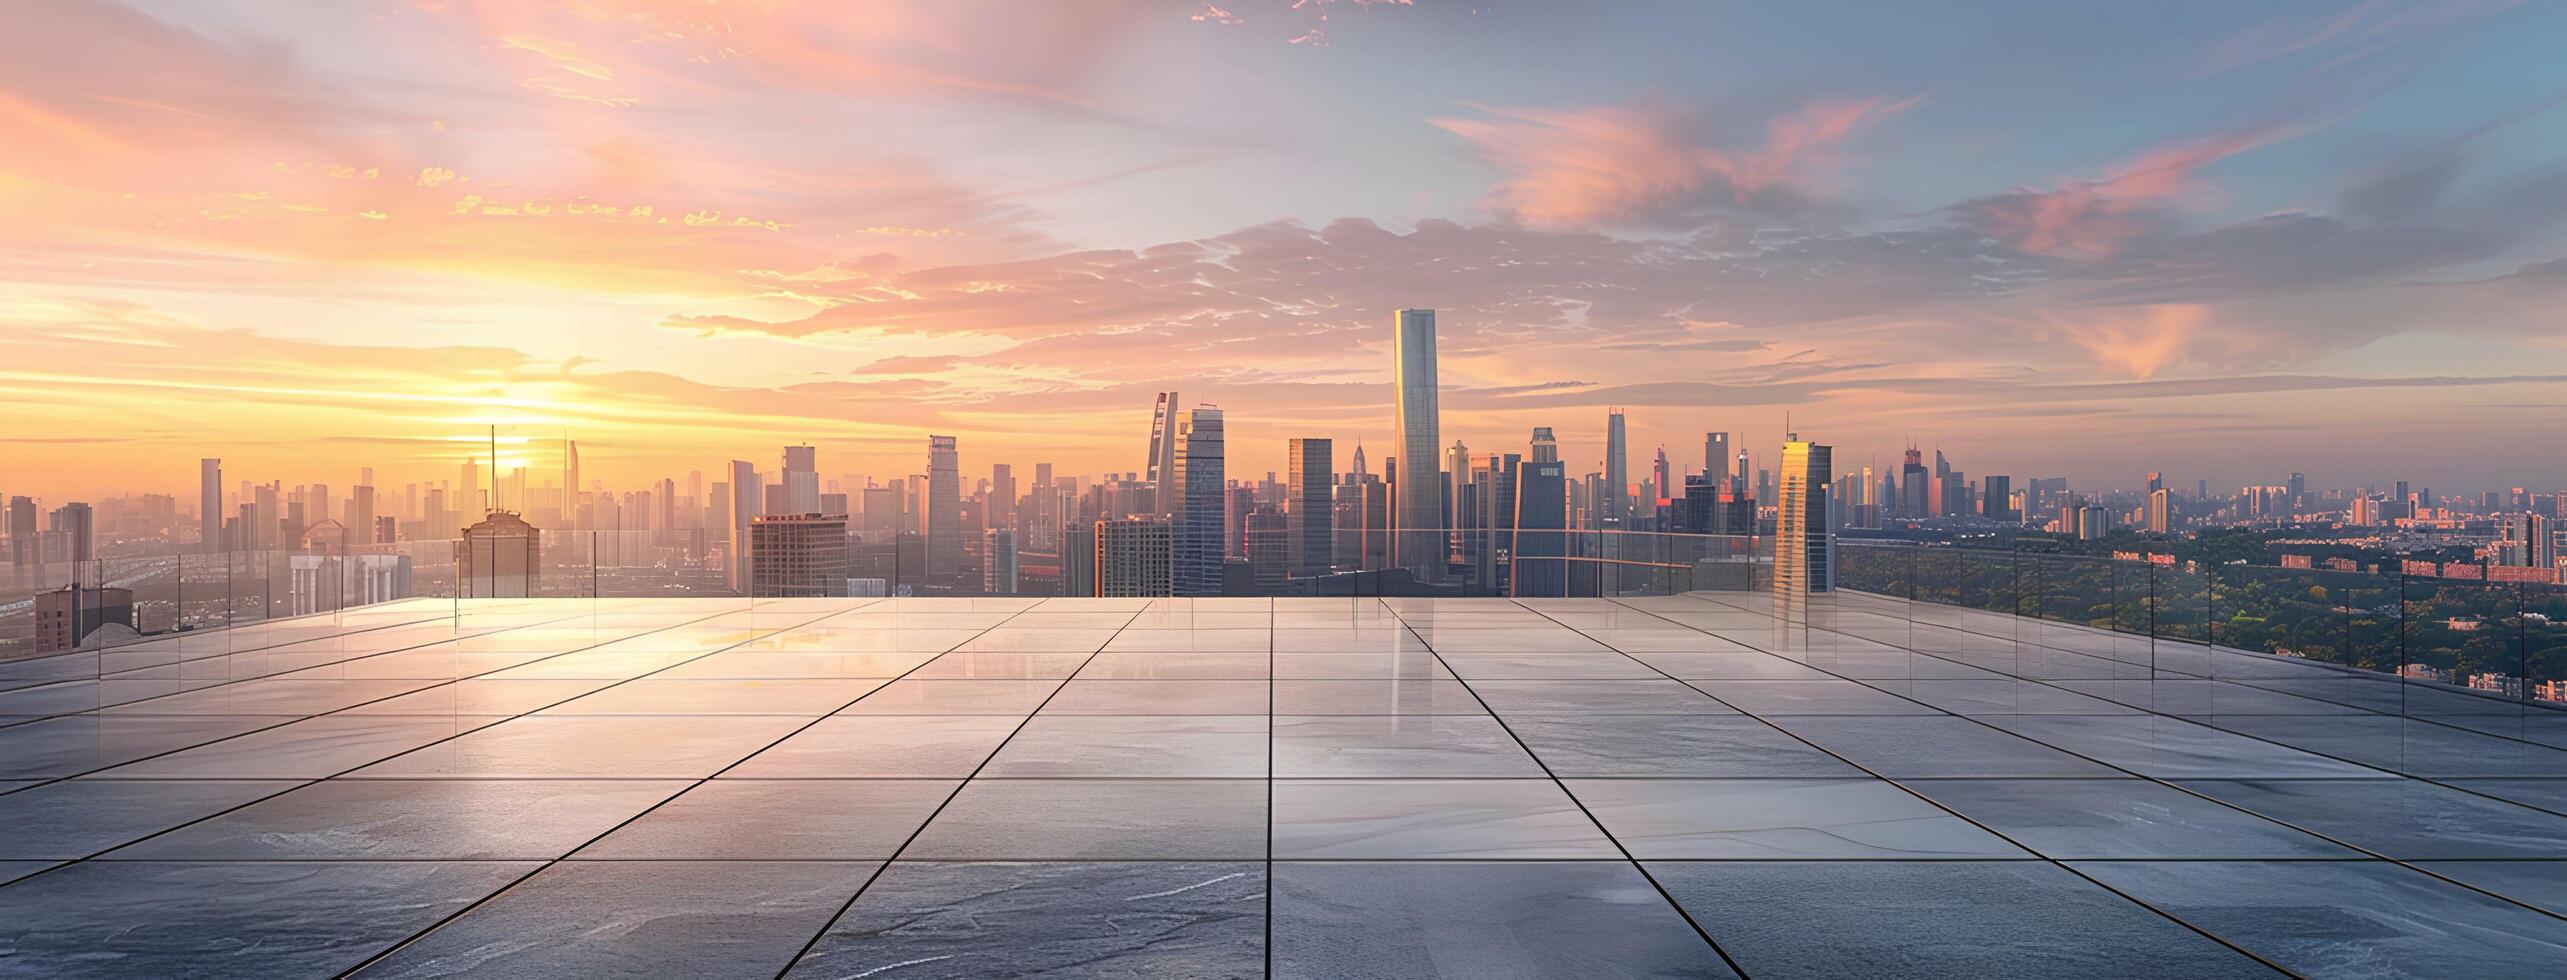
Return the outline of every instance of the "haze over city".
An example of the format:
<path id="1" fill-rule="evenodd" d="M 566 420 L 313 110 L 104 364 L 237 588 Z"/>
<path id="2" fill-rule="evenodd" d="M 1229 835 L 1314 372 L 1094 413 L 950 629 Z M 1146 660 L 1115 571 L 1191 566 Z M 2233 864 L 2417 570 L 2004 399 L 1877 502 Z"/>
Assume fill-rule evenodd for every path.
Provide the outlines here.
<path id="1" fill-rule="evenodd" d="M 1716 428 L 1769 455 L 1789 415 L 1852 463 L 1891 465 L 1907 443 L 1946 450 L 1982 471 L 2062 475 L 2083 486 L 2136 488 L 2149 469 L 2232 489 L 2304 472 L 2328 487 L 2411 478 L 2466 492 L 2567 479 L 2561 455 L 2519 451 L 2554 439 L 2567 391 L 2557 310 L 2567 307 L 2567 116 L 2559 7 L 2492 2 L 2230 5 L 1933 4 L 1834 9 L 1708 3 L 1149 2 L 124 4 L 45 0 L 17 6 L 0 48 L 0 152 L 0 385 L 8 491 L 53 499 L 192 490 L 194 457 L 220 454 L 236 472 L 347 484 L 360 463 L 386 484 L 448 478 L 487 430 L 581 440 L 588 473 L 626 487 L 789 443 L 816 443 L 830 472 L 913 472 L 927 432 L 958 434 L 972 460 L 1052 461 L 1066 472 L 1128 472 L 1155 391 L 1224 406 L 1235 474 L 1282 468 L 1285 439 L 1311 434 L 1388 449 L 1392 311 L 1439 309 L 1444 437 L 1512 449 L 1532 425 L 1557 426 L 1567 460 L 1593 465 L 1608 405 L 1627 409 L 1634 455 L 1685 452 Z"/>

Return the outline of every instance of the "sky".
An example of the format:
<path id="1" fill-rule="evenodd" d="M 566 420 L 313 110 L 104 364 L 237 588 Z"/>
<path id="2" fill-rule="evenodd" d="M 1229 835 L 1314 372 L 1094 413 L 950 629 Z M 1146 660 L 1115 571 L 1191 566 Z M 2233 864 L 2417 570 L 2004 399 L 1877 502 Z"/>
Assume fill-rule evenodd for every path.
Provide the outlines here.
<path id="1" fill-rule="evenodd" d="M 1728 430 L 1770 462 L 1788 423 L 1859 467 L 1919 444 L 1970 472 L 2072 477 L 2081 486 L 2278 484 L 2297 469 L 2323 487 L 2412 479 L 2455 490 L 2567 482 L 2567 65 L 2567 5 L 2479 0 L 2149 4 L 1288 0 L 548 0 L 16 0 L 0 52 L 0 492 L 60 499 L 193 490 L 197 456 L 224 456 L 230 476 L 295 483 L 448 479 L 488 431 L 579 439 L 586 475 L 625 488 L 742 457 L 771 470 L 784 443 L 818 444 L 826 475 L 921 472 L 928 432 L 960 436 L 966 473 L 999 461 L 1087 474 L 1141 469 L 1156 391 L 1224 408 L 1234 477 L 1281 469 L 1286 438 L 1323 435 L 1390 456 L 1392 311 L 1438 309 L 1444 435 L 1477 453 L 1523 451 L 1531 426 L 1554 426 L 1571 463 L 1598 461 L 1607 408 L 1628 412 L 1635 472 L 1662 444 L 1678 467 L 1699 467 L 1703 431 Z"/>

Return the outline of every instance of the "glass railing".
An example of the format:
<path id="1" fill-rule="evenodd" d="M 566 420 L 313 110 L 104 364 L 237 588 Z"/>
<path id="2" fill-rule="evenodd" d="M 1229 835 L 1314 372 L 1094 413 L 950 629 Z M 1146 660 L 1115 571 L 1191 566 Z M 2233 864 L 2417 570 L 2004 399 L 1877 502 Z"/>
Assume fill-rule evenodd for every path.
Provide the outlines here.
<path id="1" fill-rule="evenodd" d="M 349 540 L 306 540 L 304 549 L 216 552 L 128 545 L 115 557 L 52 564 L 0 581 L 0 683 L 32 669 L 5 666 L 61 654 L 138 645 L 232 650 L 232 641 L 193 638 L 195 634 L 401 603 L 423 608 L 441 599 L 448 615 L 497 600 L 683 598 L 753 604 L 762 600 L 827 596 L 1233 595 L 1237 596 L 1613 597 L 1761 591 L 1770 583 L 1772 541 L 1753 537 L 1590 529 L 1522 531 L 1474 528 L 1417 532 L 1332 530 L 1320 545 L 1291 552 L 1269 528 L 1206 552 L 1178 547 L 1172 537 L 1137 562 L 1099 564 L 1092 540 L 1067 537 L 1022 546 L 1006 557 L 984 554 L 988 537 L 969 534 L 955 555 L 934 555 L 921 535 L 850 536 L 845 551 L 759 575 L 756 562 L 734 563 L 728 535 L 717 531 L 540 531 L 531 537 L 362 543 Z"/>
<path id="2" fill-rule="evenodd" d="M 2488 582 L 2385 568 L 2377 572 L 2204 563 L 2180 551 L 2118 558 L 2046 553 L 2035 547 L 1987 548 L 1843 539 L 1838 548 L 1839 609 L 1860 610 L 1877 633 L 1895 633 L 1899 645 L 1940 661 L 1914 665 L 1918 678 L 1976 667 L 2043 690 L 2018 692 L 2017 708 L 2035 702 L 2094 713 L 2136 708 L 2361 765 L 2440 780 L 2567 777 L 2567 586 L 2542 582 Z"/>

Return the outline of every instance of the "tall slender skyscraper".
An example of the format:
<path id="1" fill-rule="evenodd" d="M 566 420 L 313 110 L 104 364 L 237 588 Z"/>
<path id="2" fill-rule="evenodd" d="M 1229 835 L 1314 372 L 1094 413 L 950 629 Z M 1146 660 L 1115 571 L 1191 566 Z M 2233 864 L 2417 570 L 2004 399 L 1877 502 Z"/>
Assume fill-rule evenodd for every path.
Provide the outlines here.
<path id="1" fill-rule="evenodd" d="M 1706 432 L 1704 473 L 1706 481 L 1717 490 L 1726 484 L 1726 475 L 1731 463 L 1730 437 L 1728 432 Z"/>
<path id="2" fill-rule="evenodd" d="M 754 541 L 751 530 L 754 519 L 764 513 L 762 502 L 762 480 L 751 462 L 732 460 L 729 464 L 731 477 L 732 505 L 729 524 L 731 551 L 727 569 L 732 588 L 745 596 L 753 585 Z"/>
<path id="3" fill-rule="evenodd" d="M 1287 543 L 1291 576 L 1307 577 L 1328 574 L 1333 564 L 1332 527 L 1333 440 L 1324 438 L 1297 438 L 1289 440 L 1287 467 Z"/>
<path id="4" fill-rule="evenodd" d="M 1223 415 L 1218 407 L 1206 405 L 1194 408 L 1183 432 L 1182 480 L 1184 495 L 1175 536 L 1175 552 L 1172 571 L 1175 596 L 1219 596 L 1222 592 L 1222 563 L 1227 552 L 1224 490 L 1226 474 Z"/>
<path id="5" fill-rule="evenodd" d="M 1832 480 L 1832 447 L 1799 440 L 1796 433 L 1788 436 L 1782 454 L 1774 565 L 1775 589 L 1780 596 L 1833 592 L 1833 534 L 1828 512 L 1828 488 Z"/>
<path id="6" fill-rule="evenodd" d="M 950 587 L 961 573 L 964 546 L 960 510 L 960 478 L 956 436 L 931 435 L 926 498 L 924 575 L 930 587 Z"/>
<path id="7" fill-rule="evenodd" d="M 213 552 L 222 550 L 222 530 L 223 510 L 221 460 L 217 458 L 202 458 L 200 462 L 200 501 L 199 505 L 200 551 Z"/>
<path id="8" fill-rule="evenodd" d="M 1629 479 L 1627 453 L 1627 434 L 1624 414 L 1619 408 L 1609 409 L 1601 499 L 1599 503 L 1599 517 L 1604 521 L 1613 522 L 1612 526 L 1626 526 L 1631 513 L 1629 498 Z"/>
<path id="9" fill-rule="evenodd" d="M 1445 519 L 1442 526 L 1457 529 L 1463 527 L 1460 487 L 1467 482 L 1471 467 L 1469 451 L 1463 441 L 1457 438 L 1447 451 L 1442 469 L 1445 476 L 1441 486 L 1446 504 Z"/>
<path id="10" fill-rule="evenodd" d="M 1182 488 L 1176 485 L 1176 457 L 1179 446 L 1176 415 L 1179 393 L 1174 391 L 1158 393 L 1150 432 L 1149 453 L 1143 478 L 1153 486 L 1156 497 L 1155 512 L 1162 515 L 1174 515 L 1182 498 Z"/>
<path id="11" fill-rule="evenodd" d="M 1436 353 L 1435 311 L 1428 309 L 1402 309 L 1396 314 L 1394 344 L 1398 446 L 1395 525 L 1399 530 L 1392 559 L 1395 565 L 1412 569 L 1422 581 L 1441 581 L 1448 551 L 1444 536 L 1439 530 L 1446 522 L 1439 455 L 1441 451 Z"/>

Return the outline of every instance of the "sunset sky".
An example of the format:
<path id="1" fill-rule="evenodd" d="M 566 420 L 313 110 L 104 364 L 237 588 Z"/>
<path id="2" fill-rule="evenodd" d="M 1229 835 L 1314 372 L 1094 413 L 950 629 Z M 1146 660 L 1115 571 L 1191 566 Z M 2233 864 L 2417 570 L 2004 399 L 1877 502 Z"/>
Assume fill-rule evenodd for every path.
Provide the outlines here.
<path id="1" fill-rule="evenodd" d="M 1088 473 L 1139 469 L 1156 390 L 1226 408 L 1233 477 L 1280 469 L 1286 437 L 1327 436 L 1389 455 L 1391 311 L 1439 308 L 1445 440 L 1521 452 L 1532 425 L 1557 427 L 1573 465 L 1597 459 L 1607 405 L 1630 412 L 1635 471 L 1657 446 L 1697 467 L 1704 429 L 1730 429 L 1771 460 L 1785 416 L 1858 467 L 1915 440 L 1970 470 L 2130 487 L 2150 468 L 2231 488 L 2306 470 L 2320 486 L 2414 478 L 2448 490 L 2567 481 L 2567 3 L 2086 3 L 1338 0 L 635 0 L 12 0 L 0 64 L 0 493 L 64 498 L 193 488 L 197 455 L 221 455 L 236 478 L 348 484 L 369 463 L 385 484 L 444 477 L 486 425 L 581 440 L 589 474 L 622 487 L 812 441 L 828 475 L 922 470 L 926 432 L 959 434 L 967 473 L 1001 461 Z"/>

